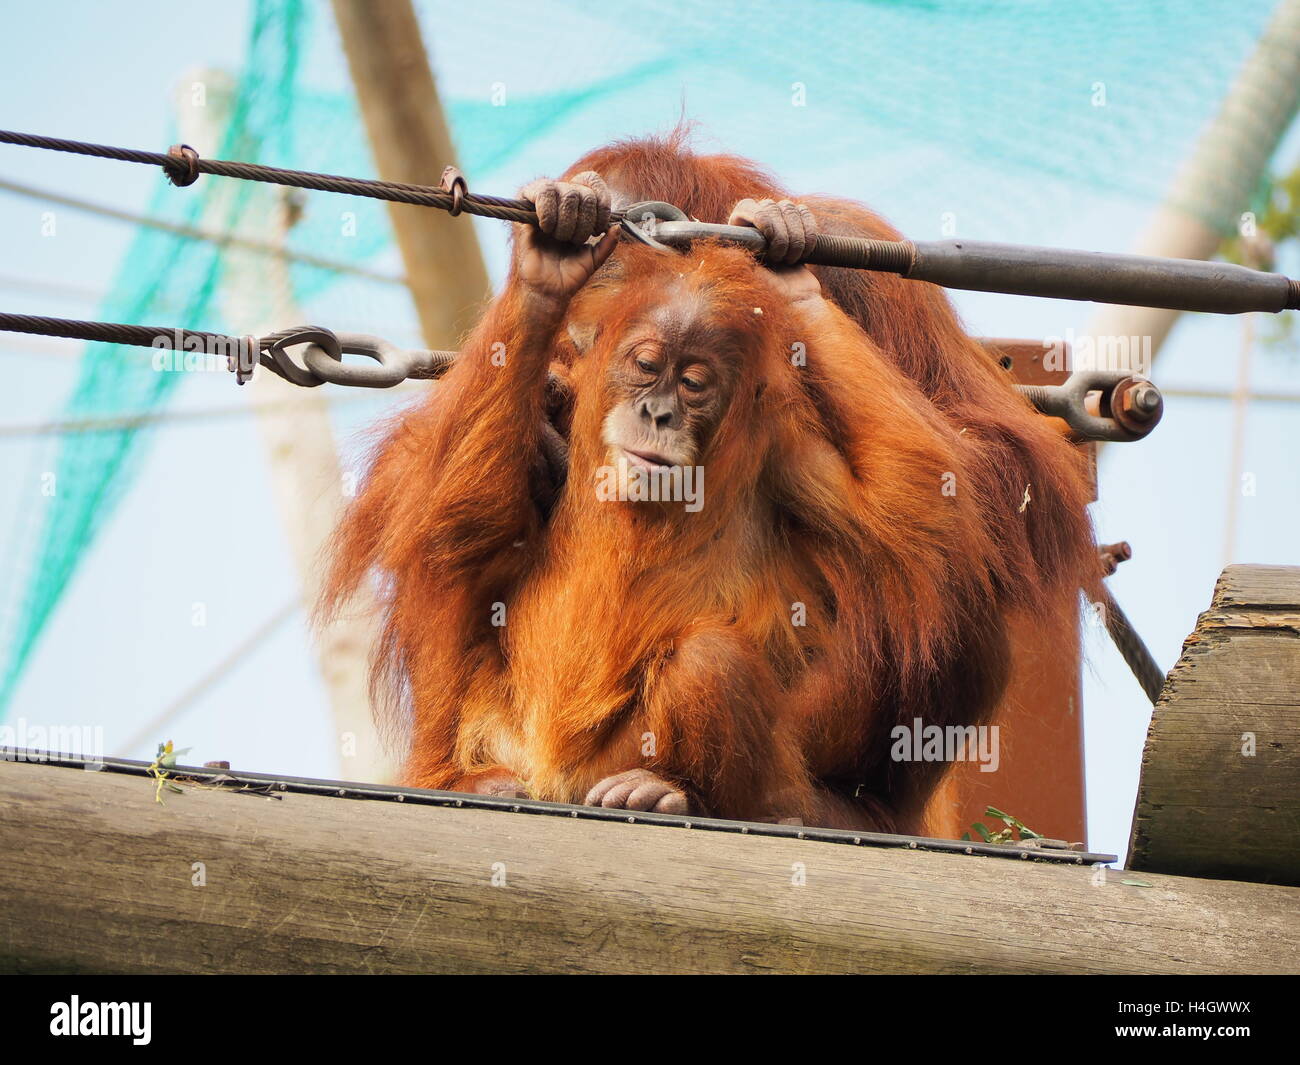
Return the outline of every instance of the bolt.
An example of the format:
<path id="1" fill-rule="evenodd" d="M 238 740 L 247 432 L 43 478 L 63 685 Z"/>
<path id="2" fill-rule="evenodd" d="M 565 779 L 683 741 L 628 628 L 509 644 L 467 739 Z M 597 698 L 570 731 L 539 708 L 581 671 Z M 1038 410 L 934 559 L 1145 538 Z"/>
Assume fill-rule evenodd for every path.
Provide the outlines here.
<path id="1" fill-rule="evenodd" d="M 1122 391 L 1121 409 L 1139 420 L 1148 420 L 1160 410 L 1161 398 L 1159 391 L 1148 382 L 1140 381 Z"/>

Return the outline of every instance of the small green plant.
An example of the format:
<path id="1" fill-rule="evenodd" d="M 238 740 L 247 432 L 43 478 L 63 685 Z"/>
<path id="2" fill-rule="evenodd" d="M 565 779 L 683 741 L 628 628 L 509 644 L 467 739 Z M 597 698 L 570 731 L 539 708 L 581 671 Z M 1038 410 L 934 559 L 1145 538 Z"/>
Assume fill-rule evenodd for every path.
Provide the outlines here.
<path id="1" fill-rule="evenodd" d="M 983 822 L 975 822 L 971 829 L 987 844 L 1007 844 L 1022 840 L 1043 838 L 1040 834 L 1030 829 L 1016 817 L 987 805 L 985 813 L 986 817 L 1000 819 L 1006 826 L 993 833 Z M 961 839 L 965 841 L 974 841 L 971 832 L 964 832 Z"/>
<path id="2" fill-rule="evenodd" d="M 156 781 L 155 796 L 156 802 L 163 804 L 162 793 L 164 788 L 175 793 L 183 793 L 183 789 L 171 782 L 169 778 L 170 770 L 175 768 L 177 758 L 189 752 L 191 748 L 175 750 L 172 740 L 159 743 L 155 760 L 147 770 Z"/>
<path id="3" fill-rule="evenodd" d="M 1268 175 L 1262 181 L 1254 199 L 1254 210 L 1242 217 L 1238 232 L 1225 239 L 1220 248 L 1220 255 L 1229 262 L 1259 270 L 1275 271 L 1279 248 L 1285 245 L 1293 245 L 1300 237 L 1300 166 L 1286 173 Z M 1270 345 L 1287 347 L 1293 338 L 1294 324 L 1292 315 L 1280 315 L 1270 322 L 1270 332 L 1261 339 Z"/>

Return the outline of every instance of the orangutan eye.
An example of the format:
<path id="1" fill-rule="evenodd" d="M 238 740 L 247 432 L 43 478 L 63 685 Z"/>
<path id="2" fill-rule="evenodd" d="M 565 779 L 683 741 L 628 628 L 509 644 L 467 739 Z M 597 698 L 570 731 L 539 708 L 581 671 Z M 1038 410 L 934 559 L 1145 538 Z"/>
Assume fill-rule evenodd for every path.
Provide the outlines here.
<path id="1" fill-rule="evenodd" d="M 688 376 L 682 378 L 682 385 L 689 391 L 695 393 L 702 392 L 707 386 L 707 382 L 699 378 Z"/>
<path id="2" fill-rule="evenodd" d="M 636 364 L 640 370 L 648 374 L 653 374 L 657 372 L 657 368 L 654 362 L 646 358 L 642 357 L 636 360 Z"/>

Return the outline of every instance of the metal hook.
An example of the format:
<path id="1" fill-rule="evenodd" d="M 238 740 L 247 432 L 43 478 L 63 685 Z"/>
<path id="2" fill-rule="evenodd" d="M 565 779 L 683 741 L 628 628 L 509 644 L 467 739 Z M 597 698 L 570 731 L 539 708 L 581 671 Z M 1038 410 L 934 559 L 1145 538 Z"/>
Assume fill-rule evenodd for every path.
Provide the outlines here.
<path id="1" fill-rule="evenodd" d="M 316 374 L 307 366 L 297 363 L 286 349 L 303 344 L 308 344 L 340 351 L 338 337 L 331 331 L 322 327 L 305 326 L 277 333 L 259 358 L 259 363 L 291 383 L 303 387 L 315 387 L 325 382 L 324 378 Z"/>
<path id="2" fill-rule="evenodd" d="M 660 221 L 687 221 L 687 215 L 674 205 L 661 201 L 642 201 L 628 206 L 623 212 L 620 224 L 623 232 L 635 242 L 665 252 L 673 250 L 655 238 L 655 233 Z"/>
<path id="3" fill-rule="evenodd" d="M 717 239 L 735 243 L 760 256 L 766 249 L 766 240 L 757 229 L 746 226 L 734 226 L 692 221 L 679 207 L 660 201 L 645 201 L 630 205 L 623 211 L 622 228 L 634 241 L 665 251 L 687 248 L 695 240 Z M 628 221 L 636 218 L 640 223 Z"/>
<path id="4" fill-rule="evenodd" d="M 1158 388 L 1147 379 L 1122 371 L 1074 371 L 1064 384 L 1052 386 L 1018 386 L 1019 390 L 1041 413 L 1063 419 L 1082 440 L 1133 441 L 1147 436 L 1159 422 L 1163 412 L 1163 402 Z M 1089 393 L 1100 393 L 1096 414 L 1089 410 Z"/>
<path id="5" fill-rule="evenodd" d="M 310 343 L 302 356 L 307 366 L 317 377 L 335 384 L 375 388 L 394 387 L 412 375 L 414 359 L 413 353 L 376 336 L 356 333 L 338 335 L 336 345 L 332 348 Z M 364 356 L 375 361 L 371 363 L 344 362 L 343 354 Z"/>

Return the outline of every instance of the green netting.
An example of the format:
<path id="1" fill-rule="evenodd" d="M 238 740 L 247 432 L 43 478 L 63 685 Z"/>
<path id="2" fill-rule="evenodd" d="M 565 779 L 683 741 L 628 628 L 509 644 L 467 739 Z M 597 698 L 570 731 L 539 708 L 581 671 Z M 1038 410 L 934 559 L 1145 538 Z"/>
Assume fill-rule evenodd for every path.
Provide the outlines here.
<path id="1" fill-rule="evenodd" d="M 0 690 L 0 707 L 6 707 L 33 647 L 83 555 L 129 485 L 145 433 L 132 427 L 69 434 L 58 442 L 54 463 L 41 465 L 56 472 L 58 492 L 39 533 L 25 591 L 9 639 Z M 223 256 L 217 245 L 178 237 L 152 229 L 141 229 L 134 238 L 101 313 L 101 320 L 158 324 L 206 322 L 222 328 L 216 298 L 222 278 Z M 294 41 L 302 15 L 301 0 L 258 4 L 249 45 L 250 69 L 259 73 L 240 80 L 220 151 L 221 157 L 254 159 L 287 158 L 293 152 L 293 105 L 296 70 Z M 182 379 L 180 374 L 154 372 L 151 363 L 110 344 L 87 345 L 78 379 L 63 408 L 67 417 L 148 411 L 162 406 Z M 211 182 L 193 196 L 179 197 L 160 177 L 149 211 L 159 217 L 220 230 L 231 227 L 252 196 L 253 185 L 242 185 L 232 194 Z"/>
<path id="2" fill-rule="evenodd" d="M 1043 213 L 1093 196 L 1155 202 L 1266 25 L 1274 0 L 1204 0 L 1185 2 L 902 0 L 700 4 L 691 0 L 579 5 L 548 0 L 481 0 L 470 19 L 447 5 L 432 6 L 423 19 L 463 165 L 480 190 L 509 194 L 516 165 L 552 172 L 601 140 L 669 127 L 682 112 L 699 121 L 716 145 L 761 158 L 779 172 L 819 177 L 808 189 L 873 198 L 902 220 L 951 198 L 982 204 L 989 236 L 1014 240 Z M 374 173 L 327 11 L 296 0 L 255 0 L 248 50 L 218 155 L 296 168 L 362 175 Z M 6 654 L 0 676 L 0 709 L 7 705 L 30 654 L 88 549 L 128 487 L 148 437 L 145 430 L 123 428 L 68 434 L 38 468 L 58 471 L 60 491 L 38 526 L 8 554 L 20 587 L 4 601 Z M 233 260 L 212 244 L 143 229 L 135 238 L 99 316 L 105 320 L 226 330 L 219 296 Z M 147 412 L 165 406 L 180 380 L 110 346 L 87 345 L 65 417 Z M 293 231 L 293 248 L 337 259 L 367 261 L 392 244 L 387 214 L 378 201 L 348 199 L 358 218 L 354 234 L 342 235 L 335 211 L 311 215 Z M 150 213 L 214 229 L 230 228 L 261 192 L 208 178 L 180 193 L 160 180 Z M 346 282 L 330 271 L 297 264 L 291 271 L 296 300 Z M 1221 227 L 1223 203 L 1209 189 L 1205 202 L 1185 205 Z M 509 97 L 508 107 L 494 97 L 498 84 Z"/>

